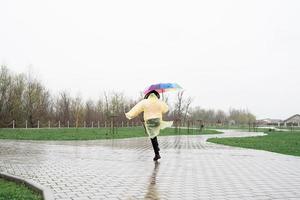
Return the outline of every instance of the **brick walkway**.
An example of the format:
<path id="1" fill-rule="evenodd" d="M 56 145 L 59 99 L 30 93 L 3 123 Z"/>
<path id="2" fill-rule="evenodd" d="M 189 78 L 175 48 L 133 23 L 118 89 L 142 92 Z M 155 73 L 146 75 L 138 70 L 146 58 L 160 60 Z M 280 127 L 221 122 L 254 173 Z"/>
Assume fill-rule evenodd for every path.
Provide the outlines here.
<path id="1" fill-rule="evenodd" d="M 25 178 L 29 178 L 51 189 L 56 199 L 172 199 L 286 199 L 300 199 L 300 158 L 263 151 L 243 149 L 217 145 L 204 142 L 209 137 L 216 137 L 216 135 L 206 136 L 183 136 L 159 137 L 162 160 L 155 164 L 152 160 L 153 154 L 150 141 L 146 138 L 127 139 L 104 141 L 46 142 L 0 140 L 0 171 Z M 228 132 L 217 137 L 257 135 L 262 133 L 250 133 Z"/>

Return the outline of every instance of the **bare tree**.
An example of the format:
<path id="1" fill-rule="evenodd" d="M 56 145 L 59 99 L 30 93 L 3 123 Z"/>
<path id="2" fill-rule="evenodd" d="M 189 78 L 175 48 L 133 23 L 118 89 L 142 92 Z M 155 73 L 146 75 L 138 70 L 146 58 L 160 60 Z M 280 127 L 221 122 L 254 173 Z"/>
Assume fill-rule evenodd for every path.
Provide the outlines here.
<path id="1" fill-rule="evenodd" d="M 190 97 L 185 97 L 184 95 L 184 91 L 180 91 L 177 93 L 177 97 L 175 102 L 173 114 L 175 119 L 180 121 L 184 123 L 186 122 L 187 118 L 187 117 L 189 113 L 190 106 L 192 102 L 192 98 Z"/>
<path id="2" fill-rule="evenodd" d="M 229 111 L 229 118 L 230 120 L 234 120 L 237 124 L 248 124 L 250 122 L 254 122 L 256 119 L 254 115 L 247 110 L 243 109 L 237 109 L 231 108 Z"/>
<path id="3" fill-rule="evenodd" d="M 177 93 L 177 97 L 174 108 L 174 115 L 175 119 L 179 119 L 180 120 L 182 119 L 183 111 L 183 100 L 184 102 L 183 97 L 184 91 L 181 91 Z"/>
<path id="4" fill-rule="evenodd" d="M 97 121 L 104 122 L 105 120 L 105 112 L 104 103 L 102 99 L 103 98 L 99 98 L 96 104 L 96 108 L 94 109 L 96 109 Z"/>
<path id="5" fill-rule="evenodd" d="M 80 96 L 78 96 L 74 99 L 72 99 L 71 104 L 71 109 L 72 117 L 75 121 L 75 126 L 77 129 L 80 125 L 80 122 L 82 122 L 84 118 L 84 109 L 82 104 L 82 100 Z"/>
<path id="6" fill-rule="evenodd" d="M 38 120 L 40 120 L 44 119 L 47 113 L 48 108 L 49 104 L 50 96 L 49 92 L 40 84 L 37 80 L 33 79 L 29 76 L 27 80 L 26 88 L 24 96 L 24 108 L 26 113 L 26 117 L 31 127 L 35 127 Z"/>
<path id="7" fill-rule="evenodd" d="M 109 118 L 110 114 L 110 113 L 109 106 L 110 108 L 109 103 L 109 97 L 107 93 L 108 92 L 104 92 L 104 96 L 105 110 L 105 120 L 107 120 Z"/>
<path id="8" fill-rule="evenodd" d="M 12 80 L 13 78 L 8 69 L 6 66 L 2 65 L 0 70 L 0 112 L 1 126 L 2 126 L 6 127 L 11 119 L 9 109 L 9 104 L 8 106 L 9 100 L 9 98 L 12 91 L 11 92 L 12 84 Z"/>
<path id="9" fill-rule="evenodd" d="M 220 124 L 224 124 L 224 123 L 227 119 L 226 113 L 224 111 L 220 110 L 219 109 L 216 113 L 216 117 L 215 121 Z"/>
<path id="10" fill-rule="evenodd" d="M 85 117 L 84 117 L 86 122 L 89 123 L 96 121 L 95 118 L 96 114 L 95 105 L 94 107 L 94 102 L 92 100 L 88 100 L 85 105 Z"/>
<path id="11" fill-rule="evenodd" d="M 62 122 L 62 124 L 66 125 L 68 121 L 72 121 L 71 114 L 71 98 L 67 91 L 64 91 L 60 92 L 58 99 L 57 97 L 56 106 L 56 112 L 57 116 L 56 120 Z"/>
<path id="12" fill-rule="evenodd" d="M 187 117 L 189 113 L 189 109 L 192 102 L 192 98 L 190 97 L 189 97 L 185 100 L 184 105 L 184 124 L 187 120 Z"/>

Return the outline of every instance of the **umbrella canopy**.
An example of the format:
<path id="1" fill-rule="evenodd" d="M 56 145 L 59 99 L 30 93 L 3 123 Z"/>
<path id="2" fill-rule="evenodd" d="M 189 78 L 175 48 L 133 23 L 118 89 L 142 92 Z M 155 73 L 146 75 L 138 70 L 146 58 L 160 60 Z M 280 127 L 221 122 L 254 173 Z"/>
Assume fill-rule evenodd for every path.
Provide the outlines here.
<path id="1" fill-rule="evenodd" d="M 160 83 L 158 84 L 154 84 L 148 87 L 144 92 L 144 94 L 146 94 L 151 91 L 154 90 L 158 92 L 158 93 L 162 93 L 166 92 L 171 91 L 182 89 L 183 88 L 176 83 Z"/>

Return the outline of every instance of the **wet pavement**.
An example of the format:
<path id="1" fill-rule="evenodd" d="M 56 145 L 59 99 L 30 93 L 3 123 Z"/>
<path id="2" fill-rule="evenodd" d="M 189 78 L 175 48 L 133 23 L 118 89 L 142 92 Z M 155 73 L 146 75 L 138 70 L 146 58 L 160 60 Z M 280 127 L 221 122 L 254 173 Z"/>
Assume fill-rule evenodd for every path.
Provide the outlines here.
<path id="1" fill-rule="evenodd" d="M 244 149 L 225 146 L 205 142 L 208 137 L 239 137 L 253 135 L 262 135 L 262 133 L 232 132 L 226 132 L 225 134 L 200 136 L 180 136 L 158 137 L 162 159 L 156 163 L 152 161 L 153 151 L 149 138 L 140 138 L 100 141 L 61 141 L 57 142 L 43 141 L 24 141 L 0 140 L 0 172 L 4 172 L 21 177 L 30 179 L 51 189 L 56 199 L 172 199 L 300 199 L 300 158 L 296 157 L 263 151 Z"/>

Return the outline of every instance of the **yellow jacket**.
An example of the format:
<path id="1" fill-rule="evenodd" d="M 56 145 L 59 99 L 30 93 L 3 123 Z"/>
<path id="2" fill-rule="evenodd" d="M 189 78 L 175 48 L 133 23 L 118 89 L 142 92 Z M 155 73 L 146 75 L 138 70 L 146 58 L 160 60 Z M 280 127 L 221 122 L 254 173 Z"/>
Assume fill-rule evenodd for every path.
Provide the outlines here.
<path id="1" fill-rule="evenodd" d="M 162 114 L 166 113 L 168 110 L 168 105 L 164 102 L 158 99 L 155 94 L 150 94 L 148 98 L 149 99 L 144 99 L 142 100 L 137 104 L 127 113 L 125 113 L 126 117 L 129 119 L 135 118 L 137 116 L 142 112 L 144 112 L 144 120 L 146 121 L 149 119 L 159 118 L 162 119 Z"/>

